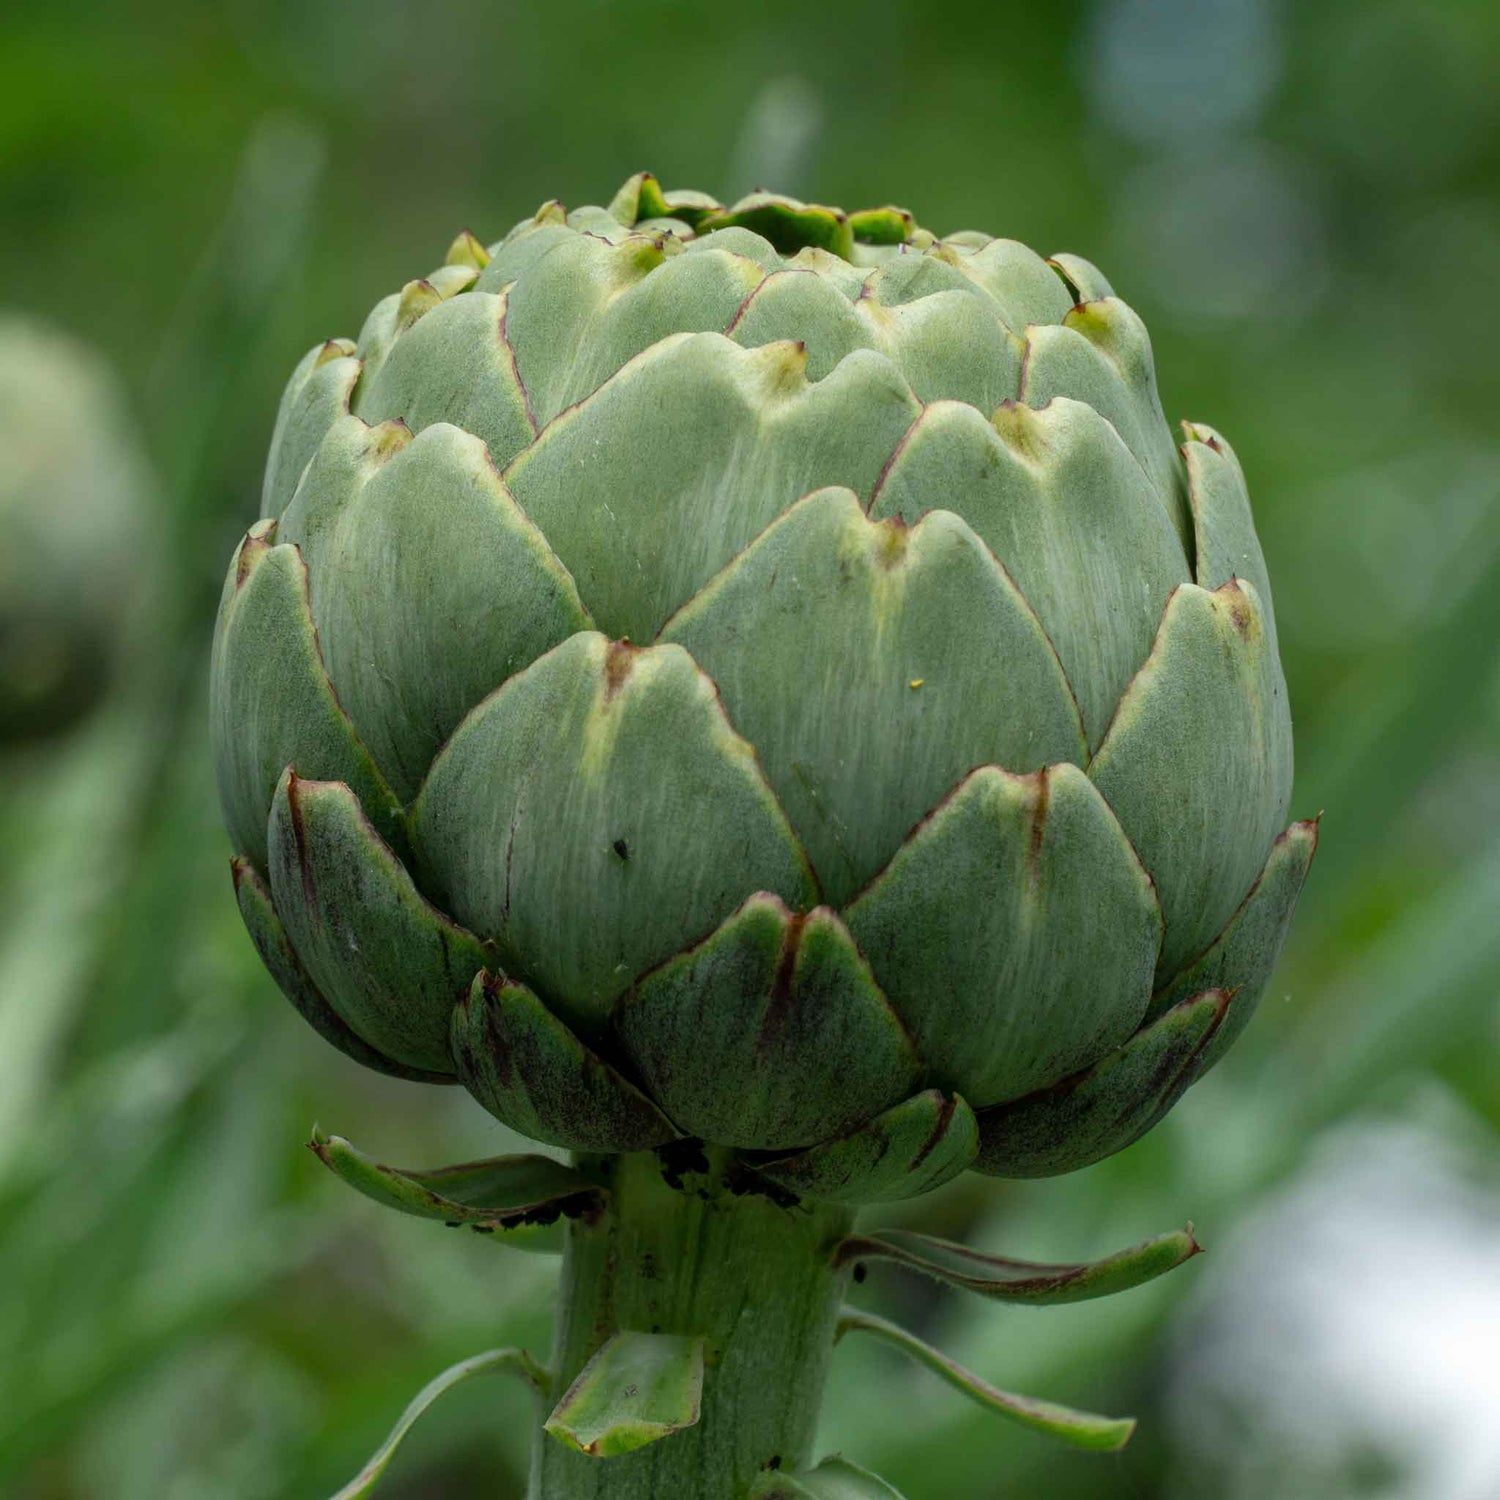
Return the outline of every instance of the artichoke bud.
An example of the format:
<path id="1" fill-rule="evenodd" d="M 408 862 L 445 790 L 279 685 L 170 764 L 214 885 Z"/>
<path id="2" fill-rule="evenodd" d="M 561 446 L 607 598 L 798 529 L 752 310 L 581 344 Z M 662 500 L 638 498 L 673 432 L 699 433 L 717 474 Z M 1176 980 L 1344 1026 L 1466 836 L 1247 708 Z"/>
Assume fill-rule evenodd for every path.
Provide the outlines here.
<path id="1" fill-rule="evenodd" d="M 640 173 L 604 208 L 546 204 L 491 247 L 460 233 L 441 268 L 376 305 L 357 341 L 318 344 L 288 382 L 267 465 L 264 523 L 237 554 L 220 614 L 213 664 L 213 736 L 242 909 L 267 966 L 310 1022 L 351 1057 L 404 1077 L 459 1081 L 500 1120 L 540 1140 L 586 1152 L 638 1150 L 692 1137 L 732 1150 L 775 1191 L 855 1203 L 924 1191 L 967 1167 L 1016 1176 L 1068 1171 L 1120 1149 L 1153 1125 L 1242 1029 L 1271 973 L 1317 840 L 1315 824 L 1287 824 L 1293 742 L 1267 578 L 1239 462 L 1218 433 L 1187 423 L 1180 448 L 1162 415 L 1146 328 L 1090 263 L 970 231 L 939 238 L 894 205 L 853 213 L 761 192 L 730 206 Z"/>
<path id="2" fill-rule="evenodd" d="M 15 314 L 0 315 L 0 441 L 6 457 L 0 471 L 0 514 L 6 541 L 0 552 L 0 744 L 34 740 L 66 729 L 92 710 L 114 683 L 140 611 L 152 590 L 151 568 L 142 566 L 140 540 L 152 527 L 147 467 L 115 378 L 96 354 L 61 334 Z"/>

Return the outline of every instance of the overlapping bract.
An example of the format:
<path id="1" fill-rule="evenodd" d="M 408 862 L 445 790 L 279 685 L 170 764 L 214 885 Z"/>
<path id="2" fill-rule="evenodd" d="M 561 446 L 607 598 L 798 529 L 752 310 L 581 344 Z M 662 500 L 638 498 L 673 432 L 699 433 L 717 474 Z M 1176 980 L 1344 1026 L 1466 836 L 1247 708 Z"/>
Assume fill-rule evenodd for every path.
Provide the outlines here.
<path id="1" fill-rule="evenodd" d="M 266 963 L 312 1024 L 354 1058 L 407 1077 L 459 1079 L 499 1118 L 544 1141 L 585 1150 L 637 1150 L 693 1135 L 742 1150 L 750 1170 L 796 1194 L 862 1200 L 917 1192 L 970 1165 L 1014 1176 L 1066 1171 L 1120 1148 L 1152 1125 L 1241 1028 L 1270 974 L 1317 839 L 1314 824 L 1285 825 L 1292 770 L 1290 725 L 1267 580 L 1240 468 L 1221 437 L 1191 425 L 1179 450 L 1161 414 L 1145 327 L 1091 265 L 968 232 L 937 240 L 895 208 L 852 215 L 760 194 L 730 209 L 639 176 L 606 209 L 545 206 L 490 249 L 462 234 L 441 269 L 376 305 L 359 338 L 313 349 L 290 380 L 267 467 L 264 515 L 237 552 L 225 589 L 214 661 L 214 738 L 242 908 Z"/>

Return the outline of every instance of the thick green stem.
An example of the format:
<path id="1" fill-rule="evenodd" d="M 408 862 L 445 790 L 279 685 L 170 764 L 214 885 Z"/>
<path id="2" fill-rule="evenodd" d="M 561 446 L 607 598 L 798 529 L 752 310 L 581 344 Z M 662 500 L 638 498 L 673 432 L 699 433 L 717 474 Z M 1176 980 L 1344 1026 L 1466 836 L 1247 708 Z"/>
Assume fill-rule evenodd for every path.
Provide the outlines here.
<path id="1" fill-rule="evenodd" d="M 595 1351 L 618 1331 L 702 1335 L 707 1343 L 701 1417 L 696 1425 L 626 1455 L 598 1460 L 572 1450 L 538 1429 L 534 1437 L 530 1496 L 539 1500 L 742 1500 L 760 1472 L 808 1463 L 847 1272 L 832 1268 L 831 1252 L 852 1223 L 852 1211 L 828 1205 L 782 1204 L 747 1187 L 721 1157 L 664 1164 L 655 1153 L 589 1160 L 582 1165 L 606 1181 L 610 1206 L 595 1222 L 573 1221 L 565 1250 L 553 1366 L 558 1394 L 565 1390 Z"/>

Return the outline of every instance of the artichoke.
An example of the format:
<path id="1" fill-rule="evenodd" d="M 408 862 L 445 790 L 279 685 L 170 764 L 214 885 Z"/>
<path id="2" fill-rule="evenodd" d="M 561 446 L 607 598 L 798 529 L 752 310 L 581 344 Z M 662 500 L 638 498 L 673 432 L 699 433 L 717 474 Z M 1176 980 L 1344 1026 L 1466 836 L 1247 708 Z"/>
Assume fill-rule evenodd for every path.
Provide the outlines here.
<path id="1" fill-rule="evenodd" d="M 212 667 L 212 731 L 240 907 L 264 961 L 307 1020 L 353 1059 L 401 1078 L 460 1083 L 505 1125 L 582 1156 L 658 1152 L 669 1188 L 688 1170 L 787 1206 L 870 1202 L 924 1191 L 969 1167 L 1011 1177 L 1067 1172 L 1116 1151 L 1150 1128 L 1243 1029 L 1276 958 L 1317 838 L 1314 823 L 1287 826 L 1293 744 L 1268 582 L 1239 463 L 1217 432 L 1186 423 L 1180 447 L 1163 418 L 1144 324 L 1089 262 L 968 231 L 937 238 L 897 207 L 850 213 L 763 193 L 727 206 L 638 174 L 602 209 L 547 204 L 491 247 L 461 233 L 441 267 L 376 304 L 358 337 L 316 345 L 294 370 L 275 425 L 259 520 L 236 551 L 223 592 Z M 429 1202 L 436 1180 L 402 1179 L 400 1207 Z M 594 1346 L 564 1335 L 568 1379 Z"/>
<path id="2" fill-rule="evenodd" d="M 931 1182 L 966 1167 L 1028 1176 L 1078 1167 L 1133 1140 L 1237 1035 L 1267 977 L 1314 841 L 1309 824 L 1283 831 L 1292 777 L 1291 729 L 1265 569 L 1238 461 L 1212 429 L 1189 423 L 1179 451 L 1160 410 L 1146 328 L 1090 263 L 969 232 L 936 239 L 894 208 L 850 215 L 760 194 L 729 209 L 640 176 L 605 210 L 547 204 L 489 250 L 462 234 L 439 269 L 377 304 L 357 340 L 319 344 L 294 371 L 274 430 L 260 521 L 239 546 L 223 594 L 212 673 L 215 756 L 243 910 L 270 968 L 309 1020 L 353 1058 L 401 1076 L 460 1081 L 502 1121 L 543 1142 L 593 1151 L 638 1151 L 686 1135 L 737 1148 L 798 1190 L 866 1144 L 917 1140 Z"/>
<path id="3" fill-rule="evenodd" d="M 89 711 L 105 694 L 120 664 L 121 648 L 151 583 L 149 567 L 139 566 L 139 537 L 151 527 L 146 467 L 113 374 L 94 352 L 58 331 L 18 314 L 0 314 L 0 438 L 7 460 L 0 477 L 0 515 L 7 541 L 0 553 L 0 744 L 34 740 L 65 729 Z"/>

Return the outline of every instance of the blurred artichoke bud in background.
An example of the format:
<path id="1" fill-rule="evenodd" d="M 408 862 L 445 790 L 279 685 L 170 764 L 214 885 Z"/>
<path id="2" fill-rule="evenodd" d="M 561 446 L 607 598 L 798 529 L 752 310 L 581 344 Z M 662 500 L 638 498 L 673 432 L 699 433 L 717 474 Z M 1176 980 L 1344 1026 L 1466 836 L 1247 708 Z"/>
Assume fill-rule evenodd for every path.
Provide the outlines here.
<path id="1" fill-rule="evenodd" d="M 19 314 L 0 312 L 0 441 L 6 458 L 0 469 L 0 517 L 6 540 L 0 551 L 0 744 L 31 740 L 67 728 L 99 702 L 114 678 L 133 611 L 139 604 L 144 575 L 137 565 L 147 525 L 147 467 L 117 381 L 98 355 L 70 337 Z"/>
<path id="2" fill-rule="evenodd" d="M 262 516 L 232 560 L 214 653 L 212 731 L 241 907 L 265 961 L 306 1017 L 348 1055 L 402 1077 L 460 1081 L 499 1119 L 536 1139 L 585 1151 L 638 1151 L 689 1136 L 732 1150 L 788 1193 L 858 1202 L 919 1192 L 966 1168 L 1022 1177 L 1069 1171 L 1121 1148 L 1151 1126 L 1239 1033 L 1271 972 L 1316 841 L 1314 824 L 1287 827 L 1293 742 L 1267 578 L 1239 463 L 1216 432 L 1186 424 L 1180 447 L 1162 414 L 1145 326 L 1088 262 L 967 231 L 940 240 L 893 207 L 849 214 L 760 193 L 730 208 L 639 175 L 605 209 L 546 206 L 492 247 L 461 234 L 443 266 L 376 304 L 359 337 L 315 346 L 290 379 L 268 460 Z"/>

